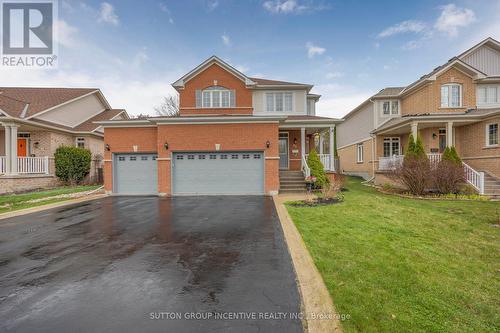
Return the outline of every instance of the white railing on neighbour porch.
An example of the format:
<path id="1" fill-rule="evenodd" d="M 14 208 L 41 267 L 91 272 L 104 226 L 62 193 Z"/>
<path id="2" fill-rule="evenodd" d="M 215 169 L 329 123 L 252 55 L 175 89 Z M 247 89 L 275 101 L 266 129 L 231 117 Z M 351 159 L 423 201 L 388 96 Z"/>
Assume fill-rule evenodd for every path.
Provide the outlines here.
<path id="1" fill-rule="evenodd" d="M 394 169 L 402 164 L 404 157 L 404 155 L 392 155 L 394 156 L 386 157 L 379 157 L 379 170 L 394 170 Z M 427 155 L 430 162 L 431 166 L 434 166 L 441 161 L 441 158 L 442 154 L 438 153 L 431 153 Z"/>
<path id="2" fill-rule="evenodd" d="M 43 157 L 17 157 L 18 169 L 18 173 L 23 174 L 49 174 L 49 160 L 47 156 Z"/>
<path id="3" fill-rule="evenodd" d="M 303 154 L 301 159 L 302 161 L 302 170 L 304 174 L 305 177 L 309 177 L 310 175 L 310 169 L 307 163 L 307 160 L 305 156 Z"/>
<path id="4" fill-rule="evenodd" d="M 331 171 L 335 170 L 332 166 L 330 156 L 330 154 L 318 154 L 319 157 L 321 162 L 322 163 L 325 170 Z M 305 156 L 306 161 L 307 160 L 309 155 L 307 153 Z"/>
<path id="5" fill-rule="evenodd" d="M 6 157 L 4 156 L 0 156 L 0 174 L 2 174 L 6 172 Z"/>
<path id="6" fill-rule="evenodd" d="M 427 155 L 432 166 L 440 162 L 441 160 L 442 154 L 440 153 L 431 153 Z"/>
<path id="7" fill-rule="evenodd" d="M 400 166 L 403 161 L 404 155 L 392 155 L 394 156 L 386 157 L 379 157 L 379 170 L 393 170 L 397 167 Z"/>
<path id="8" fill-rule="evenodd" d="M 462 162 L 464 169 L 465 176 L 465 180 L 475 188 L 479 193 L 480 194 L 484 194 L 484 172 L 479 172 L 475 170 L 465 163 Z"/>

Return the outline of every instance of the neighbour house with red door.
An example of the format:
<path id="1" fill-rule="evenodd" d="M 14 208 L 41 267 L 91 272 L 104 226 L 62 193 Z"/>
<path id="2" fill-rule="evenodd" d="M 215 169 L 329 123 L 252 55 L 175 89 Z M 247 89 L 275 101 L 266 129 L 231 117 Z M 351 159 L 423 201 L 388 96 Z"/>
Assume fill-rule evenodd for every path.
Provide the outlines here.
<path id="1" fill-rule="evenodd" d="M 279 191 L 304 190 L 304 178 L 310 171 L 306 161 L 308 152 L 317 144 L 321 147 L 320 155 L 325 169 L 329 172 L 334 172 L 333 143 L 333 133 L 328 141 L 323 143 L 324 133 L 332 133 L 339 120 L 315 116 L 315 104 L 321 96 L 310 93 L 313 85 L 248 77 L 214 55 L 172 84 L 178 92 L 180 103 L 180 115 L 176 117 L 155 117 L 144 119 L 116 120 L 99 122 L 104 128 L 105 146 L 105 188 L 108 193 L 127 194 L 190 195 L 195 194 L 275 194 Z"/>
<path id="2" fill-rule="evenodd" d="M 90 149 L 93 157 L 90 178 L 96 179 L 97 171 L 101 167 L 104 150 L 102 127 L 94 122 L 99 120 L 122 119 L 127 119 L 129 115 L 123 110 L 112 109 L 99 89 L 61 88 L 36 88 L 0 87 L 0 193 L 4 193 L 56 186 L 59 182 L 55 176 L 54 157 L 55 150 L 62 145 L 76 146 Z"/>
<path id="3" fill-rule="evenodd" d="M 391 170 L 402 160 L 410 133 L 421 138 L 431 163 L 438 162 L 446 146 L 455 146 L 462 160 L 467 181 L 481 194 L 500 195 L 500 149 L 499 140 L 500 112 L 500 43 L 492 38 L 488 38 L 405 87 L 392 87 L 383 89 L 368 99 L 345 116 L 337 129 L 338 151 L 340 162 L 340 169 L 343 173 L 362 176 L 367 179 L 373 178 L 377 184 L 392 183 Z"/>

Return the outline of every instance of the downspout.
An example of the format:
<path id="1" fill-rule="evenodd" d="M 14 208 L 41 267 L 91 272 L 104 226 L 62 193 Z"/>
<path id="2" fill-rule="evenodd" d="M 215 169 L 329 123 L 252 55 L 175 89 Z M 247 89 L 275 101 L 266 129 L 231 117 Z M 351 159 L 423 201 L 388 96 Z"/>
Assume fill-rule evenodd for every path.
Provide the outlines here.
<path id="1" fill-rule="evenodd" d="M 372 146 L 371 144 L 372 156 L 372 177 L 364 182 L 362 183 L 367 183 L 372 181 L 375 177 L 375 149 L 376 139 L 376 135 L 371 134 L 371 140 Z M 374 120 L 376 116 L 376 111 L 374 108 Z M 373 103 L 374 105 L 374 103 L 371 97 L 369 100 L 369 101 Z"/>

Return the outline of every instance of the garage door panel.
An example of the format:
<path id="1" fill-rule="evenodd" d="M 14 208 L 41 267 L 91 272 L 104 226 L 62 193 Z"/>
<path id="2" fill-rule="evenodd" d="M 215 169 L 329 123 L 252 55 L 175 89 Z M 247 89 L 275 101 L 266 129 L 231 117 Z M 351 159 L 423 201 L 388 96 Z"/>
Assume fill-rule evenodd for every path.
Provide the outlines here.
<path id="1" fill-rule="evenodd" d="M 114 192 L 120 194 L 135 194 L 139 195 L 150 194 L 157 194 L 157 167 L 156 154 L 118 154 L 114 156 Z"/>
<path id="2" fill-rule="evenodd" d="M 261 152 L 249 153 L 176 153 L 173 157 L 173 194 L 264 194 L 264 168 L 263 155 Z"/>

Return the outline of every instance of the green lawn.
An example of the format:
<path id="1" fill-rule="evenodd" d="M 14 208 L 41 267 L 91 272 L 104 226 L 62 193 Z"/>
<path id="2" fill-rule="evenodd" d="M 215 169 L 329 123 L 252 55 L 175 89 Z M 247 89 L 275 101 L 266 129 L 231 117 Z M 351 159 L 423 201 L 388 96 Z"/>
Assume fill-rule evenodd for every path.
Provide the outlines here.
<path id="1" fill-rule="evenodd" d="M 339 313 L 349 314 L 351 319 L 343 322 L 344 332 L 500 332 L 500 228 L 492 225 L 500 222 L 500 202 L 444 201 L 433 201 L 409 199 L 378 193 L 375 189 L 363 186 L 358 179 L 350 178 L 347 185 L 349 191 L 345 193 L 345 202 L 335 205 L 315 207 L 287 207 L 320 271 Z"/>
<path id="2" fill-rule="evenodd" d="M 54 198 L 55 196 L 80 192 L 92 190 L 97 188 L 100 186 L 91 185 L 93 186 L 85 186 L 61 187 L 44 191 L 38 191 L 20 194 L 4 195 L 0 196 L 0 213 L 8 212 L 47 204 L 67 200 L 70 198 Z M 28 201 L 43 199 L 43 201 L 35 202 L 30 202 Z"/>

